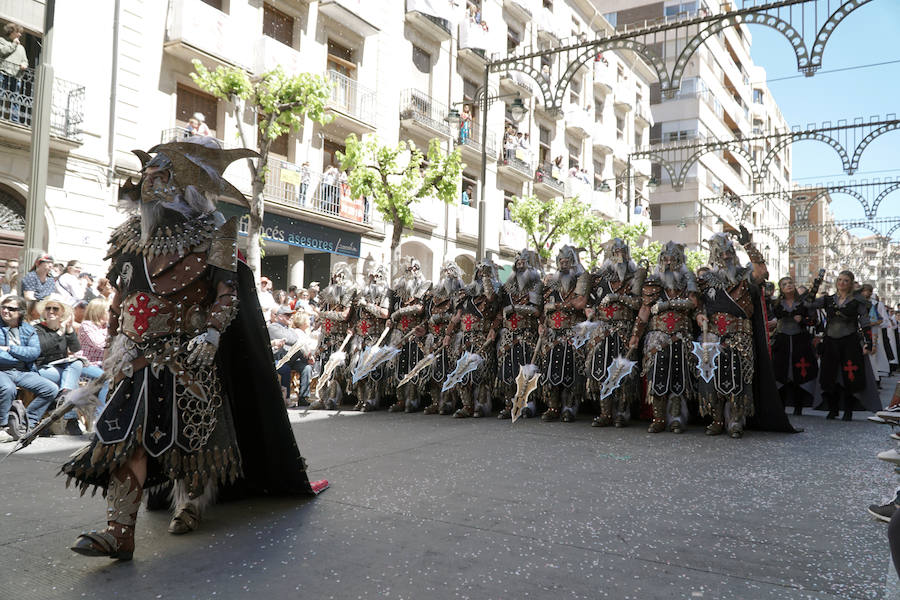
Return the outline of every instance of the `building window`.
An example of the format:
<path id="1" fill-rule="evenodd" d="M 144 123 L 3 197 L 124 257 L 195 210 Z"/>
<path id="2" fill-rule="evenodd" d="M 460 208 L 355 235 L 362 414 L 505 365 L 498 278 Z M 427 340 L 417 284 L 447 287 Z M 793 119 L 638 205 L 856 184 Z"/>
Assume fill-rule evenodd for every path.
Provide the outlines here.
<path id="1" fill-rule="evenodd" d="M 329 139 L 325 139 L 323 145 L 323 162 L 322 167 L 323 173 L 329 166 L 333 165 L 338 168 L 340 168 L 340 162 L 337 158 L 335 153 L 339 152 L 344 153 L 346 150 L 345 146 Z"/>
<path id="2" fill-rule="evenodd" d="M 578 168 L 580 164 L 580 158 L 581 150 L 576 146 L 571 144 L 567 146 L 569 156 L 568 157 L 568 168 Z"/>
<path id="3" fill-rule="evenodd" d="M 422 73 L 431 73 L 431 54 L 415 45 L 413 47 L 412 58 L 414 66 Z"/>
<path id="4" fill-rule="evenodd" d="M 479 113 L 480 103 L 475 103 L 475 96 L 479 86 L 473 81 L 465 78 L 463 80 L 463 101 L 469 105 L 471 113 L 472 122 L 470 126 L 472 130 L 480 126 L 480 120 Z M 471 132 L 469 137 L 472 137 Z"/>
<path id="5" fill-rule="evenodd" d="M 476 196 L 478 188 L 478 183 L 477 176 L 473 174 L 464 172 L 461 178 L 460 204 L 475 207 L 477 199 Z"/>
<path id="6" fill-rule="evenodd" d="M 511 27 L 508 27 L 507 34 L 507 53 L 513 53 L 519 45 L 521 40 L 521 33 L 515 30 Z"/>
<path id="7" fill-rule="evenodd" d="M 223 0 L 200 0 L 206 4 L 215 8 L 218 10 L 223 11 Z"/>
<path id="8" fill-rule="evenodd" d="M 602 187 L 603 181 L 603 174 L 605 166 L 604 164 L 604 160 L 602 157 L 593 161 L 594 175 L 594 189 L 598 190 Z"/>
<path id="9" fill-rule="evenodd" d="M 330 39 L 327 44 L 327 69 L 335 71 L 350 79 L 354 79 L 357 66 L 353 59 L 353 51 L 350 49 Z"/>
<path id="10" fill-rule="evenodd" d="M 542 126 L 539 126 L 539 159 L 541 163 L 548 163 L 551 157 L 550 150 L 550 130 Z"/>
<path id="11" fill-rule="evenodd" d="M 625 129 L 626 125 L 624 116 L 617 114 L 616 119 L 617 139 L 621 140 L 625 140 Z"/>
<path id="12" fill-rule="evenodd" d="M 280 11 L 268 4 L 264 4 L 263 19 L 263 34 L 288 46 L 293 48 L 294 18 Z"/>
<path id="13" fill-rule="evenodd" d="M 753 102 L 757 104 L 763 104 L 764 100 L 763 101 L 764 95 L 763 90 L 761 89 L 753 88 Z"/>
<path id="14" fill-rule="evenodd" d="M 206 124 L 210 129 L 211 135 L 215 136 L 217 128 L 217 106 L 218 102 L 215 97 L 179 84 L 176 91 L 176 121 L 178 126 L 185 127 L 192 115 L 199 112 L 204 115 Z"/>
<path id="15" fill-rule="evenodd" d="M 596 97 L 594 99 L 594 116 L 595 122 L 601 122 L 603 117 L 604 105 L 604 99 Z"/>
<path id="16" fill-rule="evenodd" d="M 580 101 L 580 97 L 582 86 L 581 77 L 573 77 L 570 81 L 569 88 L 570 94 L 569 99 L 571 104 L 579 105 Z"/>

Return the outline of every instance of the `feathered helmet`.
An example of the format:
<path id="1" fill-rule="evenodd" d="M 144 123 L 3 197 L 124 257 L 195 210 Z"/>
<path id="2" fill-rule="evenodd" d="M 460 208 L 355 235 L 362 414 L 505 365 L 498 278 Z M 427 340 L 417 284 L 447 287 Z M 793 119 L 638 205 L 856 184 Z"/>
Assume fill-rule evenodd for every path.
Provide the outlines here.
<path id="1" fill-rule="evenodd" d="M 146 152 L 142 150 L 132 151 L 141 161 L 142 180 L 137 185 L 128 178 L 120 188 L 119 193 L 120 206 L 127 209 L 137 208 L 142 200 L 153 199 L 164 201 L 173 201 L 179 192 L 191 188 L 211 202 L 225 198 L 233 199 L 247 205 L 247 200 L 243 194 L 223 177 L 224 170 L 235 160 L 258 157 L 258 152 L 244 148 L 224 150 L 213 137 L 195 136 L 184 141 L 156 145 Z M 144 195 L 149 192 L 141 189 L 145 175 L 150 169 L 169 171 L 168 182 L 154 187 L 150 192 L 150 198 Z"/>

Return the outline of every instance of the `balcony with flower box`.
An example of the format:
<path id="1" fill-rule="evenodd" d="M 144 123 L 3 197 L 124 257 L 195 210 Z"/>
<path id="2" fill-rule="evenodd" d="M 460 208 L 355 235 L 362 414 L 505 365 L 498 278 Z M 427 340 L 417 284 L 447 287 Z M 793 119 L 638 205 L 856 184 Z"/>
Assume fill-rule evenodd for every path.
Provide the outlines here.
<path id="1" fill-rule="evenodd" d="M 250 70 L 253 60 L 252 43 L 245 34 L 245 26 L 229 15 L 200 0 L 184 0 L 169 3 L 169 9 L 164 46 L 166 52 L 189 63 L 194 59 L 205 61 L 211 60 L 218 65 L 239 67 Z"/>

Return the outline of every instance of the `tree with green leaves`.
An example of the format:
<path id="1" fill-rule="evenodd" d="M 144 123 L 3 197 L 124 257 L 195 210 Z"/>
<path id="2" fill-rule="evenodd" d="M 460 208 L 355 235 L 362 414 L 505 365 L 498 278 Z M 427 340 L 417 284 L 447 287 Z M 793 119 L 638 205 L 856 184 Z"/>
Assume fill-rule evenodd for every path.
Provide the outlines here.
<path id="1" fill-rule="evenodd" d="M 241 68 L 218 66 L 215 71 L 210 71 L 198 60 L 193 60 L 194 70 L 190 77 L 200 88 L 216 97 L 234 103 L 234 113 L 241 144 L 246 147 L 255 147 L 260 155 L 258 159 L 248 159 L 251 176 L 251 195 L 249 209 L 249 235 L 247 261 L 257 279 L 260 275 L 261 243 L 260 235 L 264 214 L 263 192 L 267 179 L 269 153 L 272 143 L 282 135 L 299 130 L 303 126 L 305 118 L 317 123 L 327 123 L 332 118 L 324 112 L 330 94 L 331 84 L 322 76 L 309 73 L 286 75 L 280 66 L 253 79 Z M 258 132 L 254 143 L 241 117 L 247 110 L 256 117 Z"/>
<path id="2" fill-rule="evenodd" d="M 446 203 L 455 202 L 462 171 L 462 164 L 459 148 L 448 154 L 442 152 L 439 139 L 431 139 L 425 156 L 412 141 L 401 141 L 395 145 L 385 145 L 375 136 L 368 136 L 361 141 L 352 133 L 345 141 L 346 151 L 337 154 L 342 170 L 347 172 L 350 189 L 353 197 L 365 196 L 373 200 L 376 208 L 385 220 L 392 224 L 391 250 L 392 276 L 400 265 L 399 245 L 404 228 L 411 228 L 413 224 L 412 206 L 425 198 L 434 197 Z"/>
<path id="3" fill-rule="evenodd" d="M 702 266 L 708 264 L 708 257 L 709 259 L 708 251 L 702 250 L 692 250 L 688 249 L 686 252 L 686 264 L 691 271 L 696 272 L 697 269 Z"/>
<path id="4" fill-rule="evenodd" d="M 583 214 L 586 210 L 585 206 L 576 198 L 541 200 L 533 195 L 520 197 L 515 197 L 510 209 L 512 221 L 524 229 L 534 248 L 541 257 L 542 263 L 546 266 L 551 258 L 554 246 L 565 235 L 571 233 L 571 227 Z"/>
<path id="5" fill-rule="evenodd" d="M 599 262 L 603 247 L 604 234 L 610 229 L 611 222 L 590 211 L 583 211 L 569 226 L 569 235 L 573 243 L 588 252 L 588 260 L 587 269 L 593 269 Z"/>
<path id="6" fill-rule="evenodd" d="M 644 260 L 650 265 L 656 264 L 660 253 L 662 249 L 662 244 L 658 241 L 649 242 L 646 246 L 640 244 L 646 236 L 647 229 L 646 224 L 641 223 L 635 224 L 616 222 L 612 222 L 609 227 L 610 237 L 615 238 L 619 238 L 626 242 L 629 246 L 632 258 L 637 262 Z"/>

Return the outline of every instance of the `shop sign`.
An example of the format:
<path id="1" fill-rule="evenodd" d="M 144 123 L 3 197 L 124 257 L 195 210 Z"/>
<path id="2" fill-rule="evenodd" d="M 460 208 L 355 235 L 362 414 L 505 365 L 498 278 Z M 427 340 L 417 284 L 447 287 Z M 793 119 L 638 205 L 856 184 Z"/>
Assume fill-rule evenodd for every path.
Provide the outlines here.
<path id="1" fill-rule="evenodd" d="M 361 235 L 357 234 L 268 212 L 264 216 L 261 232 L 263 239 L 279 243 L 358 258 L 360 254 Z M 223 202 L 217 206 L 226 219 L 235 216 L 239 217 L 239 234 L 248 236 L 249 226 L 249 214 L 246 208 Z"/>

